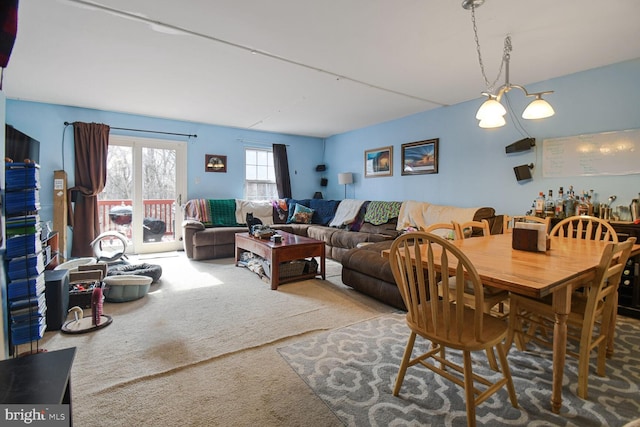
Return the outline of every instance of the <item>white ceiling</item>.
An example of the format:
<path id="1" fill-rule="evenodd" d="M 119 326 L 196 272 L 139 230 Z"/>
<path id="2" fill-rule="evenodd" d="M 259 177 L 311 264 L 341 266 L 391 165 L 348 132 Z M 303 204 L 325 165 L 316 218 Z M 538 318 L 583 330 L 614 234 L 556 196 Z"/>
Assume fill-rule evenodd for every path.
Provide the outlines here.
<path id="1" fill-rule="evenodd" d="M 274 132 L 325 137 L 439 107 L 478 98 L 485 87 L 477 59 L 470 12 L 462 8 L 459 0 L 25 0 L 19 3 L 18 36 L 4 78 L 4 91 L 9 98 L 58 104 Z M 584 70 L 640 57 L 640 0 L 489 0 L 475 11 L 487 77 L 492 81 L 497 75 L 506 33 L 512 35 L 510 82 L 525 85 Z"/>

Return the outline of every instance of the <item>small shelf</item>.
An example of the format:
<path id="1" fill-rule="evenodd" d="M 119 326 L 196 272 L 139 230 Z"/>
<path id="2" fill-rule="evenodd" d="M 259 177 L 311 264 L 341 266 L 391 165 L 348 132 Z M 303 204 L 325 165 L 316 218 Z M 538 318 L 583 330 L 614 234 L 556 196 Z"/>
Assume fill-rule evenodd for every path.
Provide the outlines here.
<path id="1" fill-rule="evenodd" d="M 42 241 L 43 245 L 43 251 L 45 254 L 45 268 L 48 270 L 52 270 L 60 264 L 59 239 L 59 233 L 56 231 L 50 233 L 48 237 Z"/>

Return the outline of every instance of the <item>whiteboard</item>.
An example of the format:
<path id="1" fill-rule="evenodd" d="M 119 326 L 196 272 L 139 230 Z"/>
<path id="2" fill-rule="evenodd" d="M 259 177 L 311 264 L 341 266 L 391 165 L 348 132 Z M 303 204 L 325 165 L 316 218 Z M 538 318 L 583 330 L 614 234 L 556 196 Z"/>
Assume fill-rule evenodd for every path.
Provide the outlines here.
<path id="1" fill-rule="evenodd" d="M 543 177 L 549 177 L 593 176 L 604 175 L 627 175 L 640 173 L 640 129 L 591 134 L 543 140 Z"/>

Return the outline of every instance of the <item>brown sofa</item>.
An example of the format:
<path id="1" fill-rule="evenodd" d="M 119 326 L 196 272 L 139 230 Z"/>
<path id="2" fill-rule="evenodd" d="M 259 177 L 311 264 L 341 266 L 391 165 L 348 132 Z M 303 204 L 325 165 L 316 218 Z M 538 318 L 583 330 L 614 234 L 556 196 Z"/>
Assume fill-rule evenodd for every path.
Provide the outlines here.
<path id="1" fill-rule="evenodd" d="M 332 213 L 335 214 L 339 201 L 326 201 L 314 199 L 296 200 L 288 199 L 286 204 L 290 213 L 296 203 L 314 207 L 322 214 L 316 217 L 315 213 L 311 224 L 286 223 L 286 218 L 274 207 L 274 211 L 263 215 L 263 219 L 274 229 L 309 237 L 325 242 L 326 256 L 342 263 L 342 279 L 343 283 L 374 298 L 401 309 L 405 308 L 393 278 L 388 260 L 381 256 L 381 251 L 390 248 L 392 241 L 403 230 L 411 227 L 419 229 L 431 223 L 488 219 L 492 228 L 492 233 L 499 232 L 503 221 L 495 215 L 494 208 L 463 208 L 410 201 L 402 202 L 398 215 L 379 225 L 364 221 L 367 210 L 372 202 L 364 202 L 354 222 L 348 227 L 328 227 Z M 249 230 L 245 225 L 205 227 L 204 223 L 196 218 L 184 220 L 184 249 L 189 259 L 200 260 L 231 257 L 235 257 L 235 234 Z M 238 223 L 244 213 L 237 211 Z M 272 221 L 267 217 L 273 215 Z"/>
<path id="2" fill-rule="evenodd" d="M 317 199 L 307 199 L 301 200 L 287 199 L 287 216 L 283 218 L 275 206 L 268 214 L 264 213 L 260 219 L 274 229 L 305 236 L 324 241 L 326 248 L 326 256 L 339 262 L 344 253 L 361 243 L 370 242 L 377 242 L 392 239 L 398 234 L 394 226 L 375 226 L 366 223 L 358 226 L 358 231 L 352 231 L 348 229 L 328 226 L 336 211 L 340 201 L 336 201 Z M 235 257 L 235 234 L 249 230 L 245 225 L 225 226 L 206 226 L 198 216 L 198 212 L 187 207 L 185 214 L 186 219 L 183 223 L 183 245 L 188 258 L 198 260 L 231 257 Z M 310 224 L 287 223 L 286 221 L 291 219 L 288 213 L 292 212 L 296 203 L 311 207 L 315 211 Z M 356 219 L 360 224 L 363 219 L 369 202 L 364 201 Z M 244 212 L 236 212 L 236 222 L 240 222 L 244 216 Z M 238 207 L 243 201 L 236 201 Z M 260 209 L 260 205 L 253 208 Z"/>
<path id="3" fill-rule="evenodd" d="M 392 241 L 383 241 L 346 251 L 341 258 L 342 268 L 342 279 L 343 283 L 361 292 L 402 310 L 406 309 L 392 274 L 389 260 L 382 257 L 381 252 L 391 247 Z M 487 219 L 490 223 L 492 235 L 501 232 L 502 223 L 501 216 L 496 217 L 494 208 L 485 207 L 477 209 L 473 216 L 473 220 Z M 446 208 L 433 218 L 433 222 L 446 222 Z M 456 216 L 455 208 L 451 208 L 452 216 Z M 428 223 L 429 215 L 425 215 Z M 443 206 L 438 206 L 439 210 Z"/>

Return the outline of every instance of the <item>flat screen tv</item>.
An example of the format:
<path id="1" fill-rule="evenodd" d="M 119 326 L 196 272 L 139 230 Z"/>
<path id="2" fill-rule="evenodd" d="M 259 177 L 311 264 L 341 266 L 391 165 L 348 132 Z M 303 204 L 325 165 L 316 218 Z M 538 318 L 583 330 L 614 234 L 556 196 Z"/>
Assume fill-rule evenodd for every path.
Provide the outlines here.
<path id="1" fill-rule="evenodd" d="M 5 143 L 5 158 L 9 158 L 14 162 L 21 163 L 28 159 L 36 163 L 39 163 L 39 157 L 40 145 L 39 141 L 31 137 L 16 129 L 13 126 L 6 124 Z"/>

